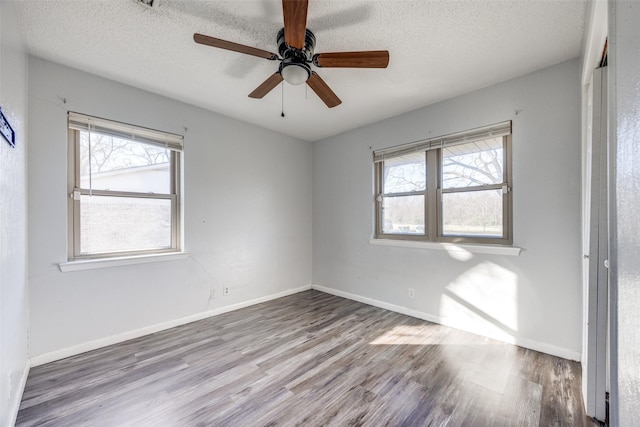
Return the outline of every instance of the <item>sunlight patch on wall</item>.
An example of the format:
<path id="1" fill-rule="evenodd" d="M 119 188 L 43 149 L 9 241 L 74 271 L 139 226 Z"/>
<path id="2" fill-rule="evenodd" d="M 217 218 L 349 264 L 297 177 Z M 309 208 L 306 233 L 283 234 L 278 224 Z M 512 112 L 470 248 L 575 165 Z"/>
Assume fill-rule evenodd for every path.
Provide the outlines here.
<path id="1" fill-rule="evenodd" d="M 466 271 L 448 285 L 441 298 L 440 305 L 440 316 L 446 324 L 465 330 L 509 341 L 517 334 L 518 326 L 518 302 L 517 275 L 505 268 L 491 262 L 483 262 Z"/>
<path id="2" fill-rule="evenodd" d="M 473 257 L 473 253 L 466 249 L 461 246 L 453 244 L 448 243 L 444 243 L 443 246 L 449 255 L 454 259 L 460 261 L 470 261 Z"/>

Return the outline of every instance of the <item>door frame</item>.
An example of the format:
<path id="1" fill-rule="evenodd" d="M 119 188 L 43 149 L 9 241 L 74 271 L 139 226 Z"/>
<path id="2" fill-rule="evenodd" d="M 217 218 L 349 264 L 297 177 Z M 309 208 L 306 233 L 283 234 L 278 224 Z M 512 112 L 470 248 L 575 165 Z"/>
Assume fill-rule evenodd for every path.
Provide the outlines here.
<path id="1" fill-rule="evenodd" d="M 598 66 L 608 34 L 608 10 L 606 1 L 593 1 L 588 3 L 586 33 L 582 69 L 582 162 L 583 166 L 582 187 L 583 307 L 582 387 L 582 392 L 585 409 L 588 415 L 604 420 L 606 408 L 604 391 L 607 387 L 607 378 L 608 366 L 606 361 L 607 339 L 607 322 L 606 287 L 598 288 L 598 279 L 605 271 L 603 263 L 606 258 L 598 260 L 601 256 L 596 253 L 592 254 L 591 235 L 592 226 L 591 209 L 592 143 L 593 120 L 594 71 Z M 604 116 L 605 146 L 606 147 L 606 116 Z M 601 212 L 603 200 L 600 200 L 599 204 Z M 601 161 L 597 161 L 600 170 Z M 589 280 L 595 276 L 597 280 Z M 599 192 L 596 197 L 601 198 Z"/>

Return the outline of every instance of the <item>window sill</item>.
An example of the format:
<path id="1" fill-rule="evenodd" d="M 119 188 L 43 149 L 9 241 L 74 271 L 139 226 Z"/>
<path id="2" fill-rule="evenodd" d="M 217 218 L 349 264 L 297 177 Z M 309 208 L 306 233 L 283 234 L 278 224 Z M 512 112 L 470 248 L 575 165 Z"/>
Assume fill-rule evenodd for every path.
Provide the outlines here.
<path id="1" fill-rule="evenodd" d="M 413 248 L 439 250 L 451 253 L 456 253 L 460 255 L 478 253 L 503 255 L 512 256 L 519 256 L 522 249 L 520 247 L 512 246 L 487 245 L 471 244 L 461 244 L 434 242 L 420 242 L 403 240 L 383 239 L 372 239 L 368 240 L 371 245 L 388 246 Z"/>
<path id="2" fill-rule="evenodd" d="M 79 260 L 65 262 L 58 264 L 61 272 L 67 272 L 94 269 L 118 266 L 131 265 L 155 262 L 160 262 L 184 259 L 188 258 L 188 253 L 182 252 L 176 252 L 174 253 L 156 254 L 122 257 Z"/>

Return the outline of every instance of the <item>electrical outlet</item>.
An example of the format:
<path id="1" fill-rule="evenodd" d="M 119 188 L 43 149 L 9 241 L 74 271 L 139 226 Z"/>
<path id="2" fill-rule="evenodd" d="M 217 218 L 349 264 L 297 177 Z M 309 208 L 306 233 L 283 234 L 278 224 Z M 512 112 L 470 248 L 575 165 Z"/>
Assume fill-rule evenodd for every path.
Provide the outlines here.
<path id="1" fill-rule="evenodd" d="M 230 293 L 230 288 L 229 286 L 225 286 L 223 289 L 223 294 L 224 296 L 228 296 Z"/>
<path id="2" fill-rule="evenodd" d="M 408 296 L 410 299 L 414 299 L 415 297 L 415 292 L 414 288 L 408 288 Z"/>

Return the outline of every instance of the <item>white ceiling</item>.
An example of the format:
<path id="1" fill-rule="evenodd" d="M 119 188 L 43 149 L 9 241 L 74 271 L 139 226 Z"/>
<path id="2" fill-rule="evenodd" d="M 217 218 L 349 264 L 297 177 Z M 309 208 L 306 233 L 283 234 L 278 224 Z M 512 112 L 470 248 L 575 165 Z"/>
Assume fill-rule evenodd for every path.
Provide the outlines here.
<path id="1" fill-rule="evenodd" d="M 283 93 L 279 86 L 259 101 L 246 96 L 278 68 L 277 62 L 196 44 L 191 37 L 197 32 L 277 53 L 276 34 L 282 26 L 281 0 L 231 1 L 205 0 L 156 0 L 152 8 L 133 0 L 20 0 L 17 5 L 22 31 L 31 54 L 176 99 L 305 140 L 314 141 L 540 69 L 579 56 L 583 34 L 586 0 L 505 0 L 501 1 L 407 0 L 310 0 L 307 25 L 317 36 L 316 52 L 389 49 L 390 63 L 388 69 L 315 69 L 344 103 L 329 110 L 312 91 L 304 86 L 284 85 L 284 119 L 280 116 Z"/>

